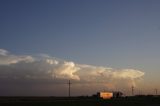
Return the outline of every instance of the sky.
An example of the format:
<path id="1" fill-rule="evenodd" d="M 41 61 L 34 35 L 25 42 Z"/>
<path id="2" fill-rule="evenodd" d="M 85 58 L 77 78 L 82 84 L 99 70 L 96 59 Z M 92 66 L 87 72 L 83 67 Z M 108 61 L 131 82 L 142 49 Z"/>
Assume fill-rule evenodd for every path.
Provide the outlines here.
<path id="1" fill-rule="evenodd" d="M 159 58 L 160 50 L 160 4 L 160 0 L 1 0 L 0 4 L 0 79 L 1 77 L 0 95 L 37 95 L 66 96 L 68 92 L 66 83 L 69 79 L 73 81 L 72 88 L 72 95 L 89 95 L 101 90 L 122 90 L 127 95 L 129 95 L 131 86 L 134 85 L 137 93 L 153 94 L 155 88 L 160 89 L 159 79 L 160 71 L 159 73 L 160 56 Z"/>

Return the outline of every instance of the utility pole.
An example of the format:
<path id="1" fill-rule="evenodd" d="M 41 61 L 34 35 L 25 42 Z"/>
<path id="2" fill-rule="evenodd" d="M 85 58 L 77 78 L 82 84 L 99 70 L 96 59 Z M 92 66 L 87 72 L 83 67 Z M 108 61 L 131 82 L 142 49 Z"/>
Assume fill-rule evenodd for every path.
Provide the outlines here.
<path id="1" fill-rule="evenodd" d="M 132 95 L 133 97 L 134 95 L 134 86 L 131 87 Z"/>
<path id="2" fill-rule="evenodd" d="M 70 98 L 70 87 L 71 83 L 69 79 L 68 85 L 69 89 L 68 88 L 69 92 L 68 90 L 68 95 Z"/>
<path id="3" fill-rule="evenodd" d="M 158 93 L 158 89 L 155 89 L 155 95 L 159 94 Z"/>

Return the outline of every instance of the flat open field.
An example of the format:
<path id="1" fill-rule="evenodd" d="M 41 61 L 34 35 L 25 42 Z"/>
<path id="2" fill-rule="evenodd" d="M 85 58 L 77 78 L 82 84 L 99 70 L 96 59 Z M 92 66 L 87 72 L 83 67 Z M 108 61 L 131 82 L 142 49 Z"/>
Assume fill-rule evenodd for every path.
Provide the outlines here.
<path id="1" fill-rule="evenodd" d="M 0 106 L 7 106 L 5 105 L 11 106 L 15 105 L 16 106 L 160 106 L 160 97 L 148 97 L 144 96 L 146 97 L 127 97 L 119 98 L 108 100 L 102 100 L 97 98 L 89 97 L 69 97 L 71 98 L 65 97 L 0 97 Z"/>

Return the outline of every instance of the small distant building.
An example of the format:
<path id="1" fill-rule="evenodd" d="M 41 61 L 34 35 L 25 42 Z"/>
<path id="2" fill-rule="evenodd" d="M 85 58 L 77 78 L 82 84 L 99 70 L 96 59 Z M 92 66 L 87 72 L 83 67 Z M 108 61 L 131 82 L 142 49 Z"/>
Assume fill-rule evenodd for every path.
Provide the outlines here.
<path id="1" fill-rule="evenodd" d="M 99 97 L 103 99 L 109 99 L 113 98 L 113 93 L 111 92 L 99 92 L 97 93 L 98 97 Z"/>
<path id="2" fill-rule="evenodd" d="M 97 95 L 99 98 L 106 99 L 117 98 L 122 97 L 123 93 L 118 91 L 116 92 L 108 92 L 104 91 L 102 92 L 98 92 Z"/>
<path id="3" fill-rule="evenodd" d="M 123 96 L 123 93 L 119 91 L 115 91 L 114 93 L 113 91 L 113 96 L 114 98 L 118 98 Z"/>

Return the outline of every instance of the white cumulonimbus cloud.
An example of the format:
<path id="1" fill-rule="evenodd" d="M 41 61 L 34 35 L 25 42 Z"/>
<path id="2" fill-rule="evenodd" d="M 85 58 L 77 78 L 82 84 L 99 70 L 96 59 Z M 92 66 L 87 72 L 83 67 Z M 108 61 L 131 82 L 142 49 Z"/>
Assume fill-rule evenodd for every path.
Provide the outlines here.
<path id="1" fill-rule="evenodd" d="M 73 80 L 84 83 L 86 82 L 91 83 L 104 83 L 110 85 L 120 85 L 117 83 L 121 83 L 122 80 L 124 85 L 130 83 L 131 83 L 135 84 L 135 80 L 143 78 L 144 72 L 138 70 L 132 69 L 116 69 L 99 66 L 95 66 L 82 64 L 77 64 L 73 62 L 62 60 L 50 56 L 44 55 L 46 56 L 40 55 L 42 56 L 19 55 L 14 55 L 3 49 L 0 49 L 0 80 L 4 80 L 2 81 L 9 80 L 24 81 L 28 80 L 33 81 L 50 81 L 69 80 L 67 79 Z"/>

